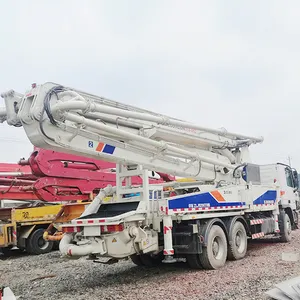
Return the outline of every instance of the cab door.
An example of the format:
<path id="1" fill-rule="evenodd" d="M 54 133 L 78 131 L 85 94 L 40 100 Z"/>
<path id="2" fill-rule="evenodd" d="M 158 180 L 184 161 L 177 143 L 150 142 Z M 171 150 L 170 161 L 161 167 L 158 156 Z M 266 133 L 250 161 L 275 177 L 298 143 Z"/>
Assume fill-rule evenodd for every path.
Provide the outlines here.
<path id="1" fill-rule="evenodd" d="M 281 165 L 280 171 L 282 180 L 280 180 L 281 185 L 280 190 L 281 205 L 284 207 L 291 207 L 292 210 L 297 208 L 296 207 L 296 202 L 298 198 L 298 193 L 299 192 L 295 191 L 297 187 L 295 185 L 293 172 L 291 168 L 289 166 Z"/>

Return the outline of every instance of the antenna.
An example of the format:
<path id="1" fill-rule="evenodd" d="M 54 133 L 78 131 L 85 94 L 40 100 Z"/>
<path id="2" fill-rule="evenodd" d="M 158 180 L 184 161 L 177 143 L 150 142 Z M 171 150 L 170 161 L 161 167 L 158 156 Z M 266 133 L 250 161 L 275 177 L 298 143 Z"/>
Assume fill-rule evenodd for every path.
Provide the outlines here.
<path id="1" fill-rule="evenodd" d="M 288 158 L 289 165 L 291 168 L 291 157 L 289 155 Z"/>

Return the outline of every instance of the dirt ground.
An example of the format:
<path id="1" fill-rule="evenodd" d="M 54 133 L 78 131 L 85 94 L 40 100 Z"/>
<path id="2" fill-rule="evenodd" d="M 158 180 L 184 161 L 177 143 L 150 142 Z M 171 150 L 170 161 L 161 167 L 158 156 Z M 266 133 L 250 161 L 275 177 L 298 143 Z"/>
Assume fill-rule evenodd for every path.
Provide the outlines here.
<path id="1" fill-rule="evenodd" d="M 242 260 L 233 262 L 227 262 L 223 269 L 215 271 L 191 270 L 184 262 L 172 265 L 165 265 L 155 268 L 136 267 L 131 261 L 125 261 L 112 265 L 103 265 L 81 258 L 77 260 L 62 259 L 58 251 L 44 255 L 34 256 L 15 254 L 9 257 L 2 257 L 0 261 L 0 285 L 8 285 L 19 299 L 35 300 L 40 299 L 48 300 L 85 299 L 141 299 L 145 300 L 152 299 L 209 299 L 213 300 L 228 299 L 267 299 L 263 294 L 277 283 L 300 275 L 300 262 L 285 262 L 281 260 L 282 252 L 299 252 L 300 240 L 300 229 L 293 233 L 293 241 L 288 244 L 276 243 L 272 240 L 258 241 L 250 243 L 247 257 Z"/>

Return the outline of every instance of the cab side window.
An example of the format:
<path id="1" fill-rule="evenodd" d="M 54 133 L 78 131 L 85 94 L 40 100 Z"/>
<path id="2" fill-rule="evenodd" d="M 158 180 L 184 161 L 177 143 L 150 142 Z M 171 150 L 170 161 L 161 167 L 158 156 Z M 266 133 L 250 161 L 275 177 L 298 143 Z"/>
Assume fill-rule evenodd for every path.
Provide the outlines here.
<path id="1" fill-rule="evenodd" d="M 287 184 L 287 186 L 292 187 L 294 187 L 293 180 L 293 178 L 292 173 L 290 169 L 286 168 L 285 171 L 286 178 Z"/>

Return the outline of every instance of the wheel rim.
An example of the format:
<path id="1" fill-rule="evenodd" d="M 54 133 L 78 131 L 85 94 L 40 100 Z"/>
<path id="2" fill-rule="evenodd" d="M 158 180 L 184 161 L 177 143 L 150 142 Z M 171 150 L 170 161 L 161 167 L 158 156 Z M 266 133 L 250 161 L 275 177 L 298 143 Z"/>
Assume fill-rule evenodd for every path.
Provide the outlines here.
<path id="1" fill-rule="evenodd" d="M 235 237 L 235 246 L 237 250 L 239 253 L 243 253 L 245 249 L 246 243 L 244 234 L 242 230 L 238 230 Z"/>
<path id="2" fill-rule="evenodd" d="M 43 250 L 44 250 L 48 247 L 49 243 L 48 241 L 45 241 L 43 237 L 42 237 L 38 239 L 38 247 Z"/>
<path id="3" fill-rule="evenodd" d="M 225 251 L 225 246 L 221 238 L 217 236 L 218 237 L 215 237 L 212 243 L 212 252 L 215 259 L 218 260 L 222 259 L 224 255 Z"/>

